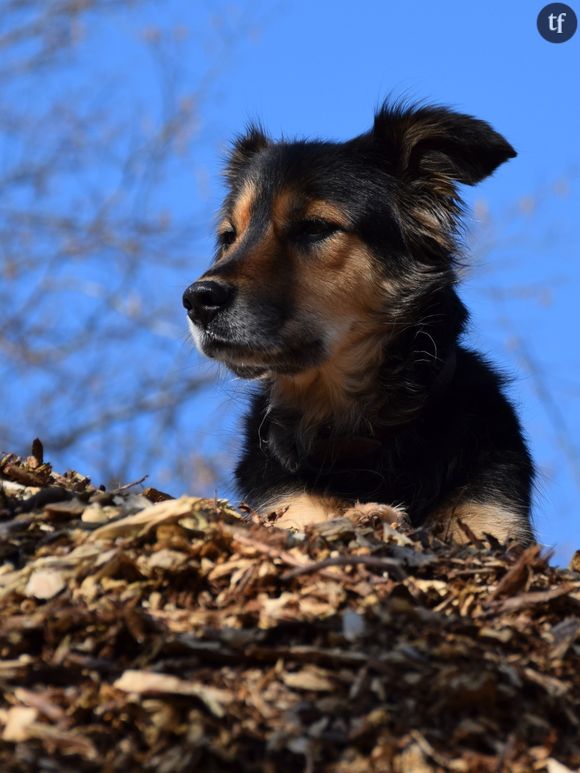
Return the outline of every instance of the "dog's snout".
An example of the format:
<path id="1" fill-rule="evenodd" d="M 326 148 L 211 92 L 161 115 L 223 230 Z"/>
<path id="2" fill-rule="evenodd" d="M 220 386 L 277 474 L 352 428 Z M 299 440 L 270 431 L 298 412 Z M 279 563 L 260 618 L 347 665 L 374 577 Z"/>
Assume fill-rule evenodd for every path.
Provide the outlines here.
<path id="1" fill-rule="evenodd" d="M 183 304 L 191 320 L 199 325 L 206 325 L 215 317 L 217 313 L 230 306 L 235 294 L 235 289 L 232 285 L 212 280 L 203 280 L 194 283 L 187 288 L 183 296 Z"/>

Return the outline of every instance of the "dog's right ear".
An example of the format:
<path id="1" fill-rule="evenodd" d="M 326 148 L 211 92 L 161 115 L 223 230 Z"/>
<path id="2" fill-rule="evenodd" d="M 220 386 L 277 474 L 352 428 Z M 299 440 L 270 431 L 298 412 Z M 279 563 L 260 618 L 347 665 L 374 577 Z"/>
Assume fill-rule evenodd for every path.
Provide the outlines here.
<path id="1" fill-rule="evenodd" d="M 245 133 L 237 137 L 234 141 L 226 161 L 225 174 L 230 185 L 234 183 L 241 175 L 248 164 L 256 154 L 268 147 L 270 141 L 261 126 L 257 124 L 251 124 L 247 128 Z"/>
<path id="2" fill-rule="evenodd" d="M 392 105 L 385 103 L 376 114 L 373 129 L 354 141 L 372 144 L 375 156 L 401 184 L 398 193 L 398 205 L 401 233 L 410 252 L 438 263 L 448 263 L 450 255 L 455 254 L 455 237 L 461 212 L 458 183 L 473 185 L 491 174 L 500 164 L 517 155 L 511 145 L 486 122 L 439 106 L 416 106 L 399 103 Z"/>
<path id="3" fill-rule="evenodd" d="M 403 103 L 385 104 L 376 113 L 371 135 L 377 142 L 383 145 L 397 175 L 410 183 L 428 181 L 448 190 L 457 183 L 473 185 L 491 174 L 499 165 L 516 156 L 516 152 L 503 136 L 498 133 L 485 121 L 438 106 L 410 106 Z"/>

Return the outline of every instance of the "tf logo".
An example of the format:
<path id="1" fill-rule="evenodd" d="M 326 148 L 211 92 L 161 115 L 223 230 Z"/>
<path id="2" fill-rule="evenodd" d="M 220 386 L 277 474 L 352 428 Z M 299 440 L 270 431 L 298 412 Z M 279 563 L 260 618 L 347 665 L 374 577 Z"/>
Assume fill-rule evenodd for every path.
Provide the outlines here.
<path id="1" fill-rule="evenodd" d="M 562 43 L 567 41 L 573 36 L 576 31 L 577 25 L 577 18 L 573 9 L 568 5 L 561 3 L 551 3 L 543 8 L 540 12 L 537 18 L 537 26 L 538 30 L 544 39 L 553 43 Z"/>

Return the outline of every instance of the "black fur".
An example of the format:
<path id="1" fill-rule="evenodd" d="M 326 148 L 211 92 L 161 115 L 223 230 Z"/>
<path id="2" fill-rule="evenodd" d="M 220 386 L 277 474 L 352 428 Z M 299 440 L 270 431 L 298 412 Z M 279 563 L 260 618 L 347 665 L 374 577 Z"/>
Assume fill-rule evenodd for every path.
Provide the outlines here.
<path id="1" fill-rule="evenodd" d="M 226 171 L 230 192 L 223 209 L 226 216 L 243 186 L 250 179 L 259 192 L 248 231 L 207 274 L 219 281 L 230 282 L 266 229 L 275 193 L 288 185 L 310 197 L 334 202 L 349 214 L 349 228 L 372 252 L 377 279 L 397 288 L 396 296 L 385 302 L 383 358 L 370 390 L 360 394 L 362 419 L 349 431 L 337 430 L 332 421 L 305 432 L 293 408 L 271 405 L 270 390 L 276 375 L 298 373 L 324 360 L 324 341 L 305 328 L 289 343 L 280 332 L 295 313 L 293 268 L 282 252 L 277 258 L 285 292 L 275 292 L 267 282 L 259 283 L 219 315 L 203 334 L 202 349 L 211 356 L 217 356 L 240 375 L 263 377 L 246 419 L 244 452 L 235 472 L 241 496 L 253 507 L 262 508 L 279 494 L 301 491 L 339 497 L 348 503 L 376 501 L 404 506 L 416 526 L 447 501 L 462 500 L 496 504 L 515 512 L 528 534 L 533 467 L 515 411 L 505 395 L 504 380 L 482 356 L 460 343 L 469 316 L 456 291 L 457 236 L 461 206 L 456 184 L 475 184 L 516 153 L 506 141 L 485 122 L 438 107 L 385 105 L 377 112 L 372 130 L 346 143 L 300 141 L 274 143 L 256 126 L 235 143 Z M 230 344 L 241 350 L 263 352 L 264 364 L 245 366 L 228 353 Z M 268 366 L 272 341 L 277 353 Z"/>
<path id="2" fill-rule="evenodd" d="M 246 418 L 244 452 L 236 470 L 237 481 L 244 500 L 257 508 L 275 492 L 294 491 L 302 486 L 306 491 L 337 496 L 351 502 L 378 502 L 402 505 L 408 513 L 412 523 L 417 526 L 440 505 L 459 492 L 469 500 L 516 506 L 524 519 L 528 519 L 533 468 L 515 412 L 503 393 L 503 379 L 479 354 L 458 345 L 455 372 L 442 393 L 426 399 L 422 410 L 416 419 L 388 429 L 381 437 L 382 443 L 378 454 L 373 447 L 358 459 L 335 460 L 317 455 L 311 465 L 306 457 L 296 466 L 293 456 L 276 441 L 277 435 L 287 443 L 294 425 L 293 417 L 271 432 L 278 419 L 267 415 L 268 399 L 266 390 L 258 393 Z M 381 376 L 388 381 L 388 371 Z"/>

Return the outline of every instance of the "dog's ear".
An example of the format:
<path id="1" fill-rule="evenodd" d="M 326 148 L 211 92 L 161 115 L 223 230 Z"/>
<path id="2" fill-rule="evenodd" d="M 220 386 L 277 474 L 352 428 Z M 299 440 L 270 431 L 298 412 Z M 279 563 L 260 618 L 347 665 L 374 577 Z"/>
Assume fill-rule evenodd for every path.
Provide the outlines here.
<path id="1" fill-rule="evenodd" d="M 270 142 L 267 136 L 259 124 L 250 124 L 247 128 L 244 134 L 238 136 L 234 141 L 226 161 L 225 174 L 231 185 L 240 176 L 247 165 L 258 152 L 268 147 Z"/>
<path id="2" fill-rule="evenodd" d="M 468 184 L 475 184 L 491 174 L 501 164 L 517 154 L 509 143 L 486 122 L 467 115 L 457 113 L 442 107 L 407 107 L 403 105 L 390 106 L 385 103 L 376 114 L 371 135 L 374 140 L 385 145 L 397 175 L 409 180 L 430 177 Z"/>

